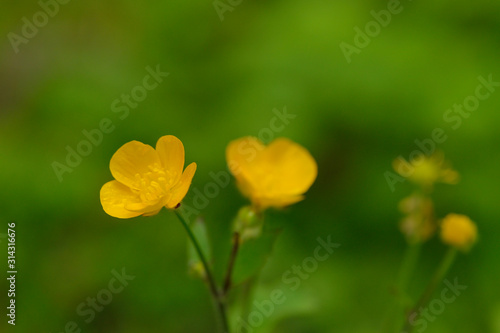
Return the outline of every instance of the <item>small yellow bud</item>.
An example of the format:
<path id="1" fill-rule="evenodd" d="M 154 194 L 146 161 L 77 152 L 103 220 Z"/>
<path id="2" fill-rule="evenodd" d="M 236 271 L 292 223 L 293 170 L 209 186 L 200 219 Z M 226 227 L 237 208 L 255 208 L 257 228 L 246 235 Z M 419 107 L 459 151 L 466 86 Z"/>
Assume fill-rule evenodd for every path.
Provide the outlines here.
<path id="1" fill-rule="evenodd" d="M 432 201 L 428 198 L 426 198 L 418 194 L 412 194 L 412 195 L 402 200 L 399 204 L 399 210 L 407 215 L 400 221 L 400 229 L 410 243 L 416 243 L 425 241 L 434 235 L 436 229 L 436 225 L 434 217 L 434 210 Z"/>
<path id="2" fill-rule="evenodd" d="M 477 228 L 475 223 L 468 217 L 464 215 L 450 213 L 442 220 L 441 229 L 441 238 L 444 243 L 458 248 L 465 251 L 469 250 L 470 248 L 475 242 L 477 238 Z"/>

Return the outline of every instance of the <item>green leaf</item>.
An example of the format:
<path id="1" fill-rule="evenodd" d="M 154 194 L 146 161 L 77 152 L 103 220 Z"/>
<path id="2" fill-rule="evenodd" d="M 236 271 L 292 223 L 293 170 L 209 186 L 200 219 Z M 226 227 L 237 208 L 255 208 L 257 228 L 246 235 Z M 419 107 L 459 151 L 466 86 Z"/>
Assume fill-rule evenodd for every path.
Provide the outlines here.
<path id="1" fill-rule="evenodd" d="M 233 284 L 237 285 L 258 274 L 260 270 L 266 262 L 272 251 L 273 246 L 279 233 L 279 230 L 271 230 L 263 233 L 260 237 L 252 239 L 242 243 L 235 263 L 233 274 Z"/>
<path id="2" fill-rule="evenodd" d="M 210 266 L 211 258 L 211 248 L 205 223 L 202 217 L 198 217 L 190 226 L 191 229 L 201 248 Z M 206 273 L 203 265 L 192 242 L 188 239 L 187 250 L 188 264 L 189 274 L 194 277 L 199 278 L 205 279 Z"/>

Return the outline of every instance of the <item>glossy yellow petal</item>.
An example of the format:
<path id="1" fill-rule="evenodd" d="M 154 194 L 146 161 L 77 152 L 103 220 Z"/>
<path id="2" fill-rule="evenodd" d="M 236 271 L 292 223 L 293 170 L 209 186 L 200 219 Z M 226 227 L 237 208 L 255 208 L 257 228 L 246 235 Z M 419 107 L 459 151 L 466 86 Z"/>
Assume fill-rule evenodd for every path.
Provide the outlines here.
<path id="1" fill-rule="evenodd" d="M 159 139 L 156 145 L 156 150 L 163 166 L 163 168 L 172 179 L 172 184 L 177 183 L 181 177 L 184 166 L 185 160 L 185 154 L 184 147 L 182 143 L 177 137 L 170 135 L 166 135 Z"/>
<path id="2" fill-rule="evenodd" d="M 262 152 L 267 148 L 261 141 L 254 137 L 248 136 L 230 142 L 226 150 L 226 159 L 230 171 L 237 180 L 237 184 L 242 194 L 251 199 L 255 203 L 255 196 L 259 196 L 262 195 L 260 180 L 269 175 L 261 161 Z"/>
<path id="3" fill-rule="evenodd" d="M 194 175 L 198 166 L 194 162 L 187 166 L 182 175 L 178 183 L 171 189 L 172 193 L 172 196 L 166 205 L 167 208 L 175 208 L 183 199 L 187 193 L 191 184 Z"/>
<path id="4" fill-rule="evenodd" d="M 254 205 L 256 205 L 259 210 L 263 210 L 270 207 L 281 208 L 291 205 L 303 200 L 305 197 L 301 195 L 296 195 L 298 196 L 285 196 L 273 198 L 255 198 L 256 203 L 255 201 Z"/>
<path id="5" fill-rule="evenodd" d="M 140 188 L 139 180 L 142 175 L 152 171 L 152 168 L 158 168 L 161 164 L 160 160 L 156 151 L 150 146 L 137 141 L 132 141 L 125 144 L 112 156 L 110 163 L 110 169 L 114 178 L 121 183 L 131 188 L 136 189 Z"/>
<path id="6" fill-rule="evenodd" d="M 254 206 L 264 209 L 268 207 L 283 207 L 302 200 L 304 194 L 314 182 L 317 176 L 317 163 L 306 149 L 290 140 L 283 138 L 276 139 L 267 147 L 254 137 L 246 137 L 231 142 L 226 149 L 226 158 L 230 171 L 235 177 L 240 191 L 251 200 Z"/>
<path id="7" fill-rule="evenodd" d="M 119 218 L 130 218 L 138 216 L 143 213 L 140 211 L 131 211 L 125 208 L 128 205 L 142 204 L 138 195 L 131 191 L 130 188 L 115 180 L 113 180 L 102 186 L 100 193 L 100 198 L 103 209 L 108 215 Z"/>
<path id="8" fill-rule="evenodd" d="M 272 179 L 269 183 L 265 183 L 265 177 L 263 178 L 268 195 L 280 195 L 289 196 L 298 195 L 306 192 L 314 182 L 317 176 L 317 165 L 314 159 L 306 149 L 286 138 L 280 138 L 273 141 L 261 155 L 267 165 L 267 173 L 271 175 Z"/>
<path id="9" fill-rule="evenodd" d="M 248 136 L 250 137 L 244 137 L 230 142 L 226 149 L 226 159 L 230 170 L 237 180 L 247 181 L 247 177 L 258 172 L 255 162 L 259 154 L 267 148 L 257 138 Z"/>
<path id="10" fill-rule="evenodd" d="M 254 199 L 258 196 L 258 192 L 253 186 L 252 188 L 251 184 L 244 179 L 240 178 L 241 179 L 238 179 L 236 184 L 241 193 L 246 197 L 250 199 L 251 199 L 252 202 L 257 201 Z"/>
<path id="11" fill-rule="evenodd" d="M 159 200 L 158 202 L 152 205 L 148 202 L 131 203 L 127 203 L 124 207 L 125 209 L 130 211 L 133 212 L 139 212 L 140 214 L 141 215 L 146 216 L 150 216 L 155 215 L 163 208 L 165 201 L 166 200 Z"/>
<path id="12" fill-rule="evenodd" d="M 149 216 L 153 216 L 158 214 L 161 210 L 161 208 L 164 208 L 162 207 L 159 209 L 157 209 L 153 211 L 149 212 L 147 212 L 141 215 L 146 217 Z"/>

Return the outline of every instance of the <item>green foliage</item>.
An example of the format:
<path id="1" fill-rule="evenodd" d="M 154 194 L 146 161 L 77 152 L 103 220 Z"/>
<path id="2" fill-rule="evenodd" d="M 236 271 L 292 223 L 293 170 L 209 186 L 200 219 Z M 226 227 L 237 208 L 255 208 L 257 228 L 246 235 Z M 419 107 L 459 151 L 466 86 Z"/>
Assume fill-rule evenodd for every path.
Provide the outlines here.
<path id="1" fill-rule="evenodd" d="M 500 80 L 500 2 L 482 0 L 474 2 L 440 1 L 407 1 L 398 15 L 348 64 L 338 45 L 343 41 L 353 44 L 355 26 L 362 28 L 373 18 L 369 12 L 387 9 L 387 1 L 243 1 L 221 21 L 210 1 L 157 1 L 69 2 L 15 54 L 6 35 L 10 32 L 20 33 L 25 16 L 31 19 L 40 7 L 36 1 L 3 2 L 0 23 L 0 183 L 2 187 L 0 233 L 6 233 L 6 221 L 17 221 L 17 254 L 19 262 L 18 332 L 62 332 L 68 321 L 75 321 L 84 332 L 215 332 L 216 325 L 205 284 L 186 275 L 186 235 L 174 215 L 164 212 L 155 217 L 126 220 L 113 219 L 103 212 L 98 199 L 101 186 L 112 178 L 108 168 L 111 155 L 124 143 L 134 139 L 153 145 L 161 135 L 172 134 L 180 138 L 186 147 L 186 161 L 198 163 L 192 190 L 184 201 L 205 216 L 216 277 L 224 276 L 231 237 L 231 222 L 240 207 L 247 204 L 233 185 L 220 186 L 217 196 L 206 196 L 205 187 L 214 180 L 210 173 L 227 170 L 223 153 L 228 142 L 243 135 L 258 135 L 263 128 L 269 128 L 276 107 L 298 116 L 273 136 L 286 136 L 308 148 L 319 163 L 319 177 L 303 201 L 283 212 L 268 214 L 264 223 L 278 223 L 284 227 L 268 257 L 275 236 L 272 232 L 242 252 L 234 274 L 239 282 L 261 269 L 259 294 L 265 299 L 271 289 L 283 289 L 282 274 L 312 254 L 318 237 L 329 235 L 343 246 L 317 269 L 280 309 L 303 305 L 305 311 L 265 318 L 272 332 L 378 332 L 386 313 L 406 242 L 396 227 L 401 216 L 396 204 L 413 190 L 407 182 L 396 184 L 392 193 L 383 176 L 398 155 L 407 158 L 417 147 L 414 141 L 431 137 L 433 129 L 442 127 L 448 139 L 436 147 L 443 150 L 463 179 L 457 186 L 437 185 L 433 196 L 437 217 L 452 212 L 469 215 L 478 225 L 479 241 L 469 254 L 458 258 L 450 273 L 469 287 L 426 329 L 426 333 L 500 332 L 498 222 L 500 90 L 496 91 L 454 129 L 442 116 L 475 92 L 479 76 Z M 107 286 L 113 269 L 123 268 L 137 277 L 88 324 L 76 311 L 80 304 Z M 97 129 L 106 117 L 116 126 L 59 182 L 52 165 L 55 161 L 66 165 L 67 147 L 74 149 L 86 138 L 82 131 Z M 134 108 L 114 113 L 113 102 L 130 93 L 157 64 L 170 74 Z M 409 284 L 411 295 L 421 292 L 445 248 L 433 237 L 421 254 L 418 271 Z M 6 278 L 0 281 L 0 304 L 6 304 Z M 0 262 L 6 263 L 5 239 L 0 237 Z"/>
<path id="2" fill-rule="evenodd" d="M 198 241 L 199 245 L 207 260 L 211 263 L 211 248 L 206 226 L 202 218 L 198 218 L 188 227 L 190 227 L 194 235 Z M 193 277 L 197 277 L 205 279 L 206 273 L 202 263 L 192 242 L 188 241 L 187 251 L 188 261 L 188 266 L 189 272 Z"/>

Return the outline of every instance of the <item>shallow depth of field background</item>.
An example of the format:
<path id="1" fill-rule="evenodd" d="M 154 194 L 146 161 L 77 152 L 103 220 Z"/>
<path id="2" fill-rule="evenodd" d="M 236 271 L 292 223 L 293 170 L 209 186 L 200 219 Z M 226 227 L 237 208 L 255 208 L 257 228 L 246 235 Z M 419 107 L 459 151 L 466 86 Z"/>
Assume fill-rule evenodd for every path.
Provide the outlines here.
<path id="1" fill-rule="evenodd" d="M 105 215 L 99 201 L 100 186 L 112 179 L 108 166 L 112 154 L 123 144 L 134 139 L 153 145 L 159 137 L 170 133 L 182 139 L 186 149 L 186 161 L 199 164 L 192 188 L 203 192 L 211 173 L 225 170 L 225 147 L 230 140 L 247 135 L 257 135 L 270 126 L 274 108 L 297 116 L 275 136 L 286 136 L 308 148 L 319 164 L 319 176 L 304 201 L 282 212 L 270 212 L 266 218 L 285 225 L 271 259 L 263 269 L 258 299 L 266 299 L 273 288 L 287 292 L 287 300 L 256 332 L 378 332 L 391 301 L 390 289 L 401 262 L 405 243 L 398 229 L 398 201 L 413 191 L 410 183 L 397 184 L 393 193 L 383 176 L 398 155 L 407 158 L 417 147 L 414 141 L 429 138 L 434 128 L 442 128 L 449 138 L 439 146 L 462 176 L 459 185 L 437 185 L 433 197 L 438 218 L 452 212 L 467 214 L 478 224 L 481 239 L 469 255 L 460 255 L 449 275 L 469 287 L 428 326 L 426 332 L 500 332 L 499 205 L 500 87 L 454 130 L 443 118 L 445 111 L 474 93 L 480 76 L 500 82 L 500 3 L 482 0 L 467 4 L 454 1 L 402 1 L 403 10 L 348 63 L 339 48 L 341 42 L 353 44 L 356 26 L 362 28 L 373 19 L 369 11 L 387 9 L 387 1 L 243 1 L 221 21 L 211 1 L 189 1 L 108 1 L 104 3 L 69 1 L 16 55 L 7 38 L 8 32 L 20 33 L 23 16 L 30 17 L 41 9 L 35 1 L 2 4 L 0 27 L 0 182 L 2 189 L 0 209 L 0 233 L 6 233 L 7 221 L 17 221 L 17 332 L 63 332 L 67 321 L 75 321 L 83 332 L 215 332 L 213 313 L 208 291 L 200 281 L 186 277 L 186 234 L 172 213 L 165 211 L 155 217 L 120 220 Z M 206 219 L 215 252 L 217 277 L 221 276 L 229 249 L 229 223 L 239 207 L 246 203 L 232 182 L 200 212 Z M 88 156 L 59 182 L 51 166 L 54 161 L 65 163 L 67 145 L 73 148 L 84 138 L 82 131 L 97 128 L 102 118 L 110 118 L 115 127 Z M 292 293 L 281 278 L 283 273 L 314 253 L 318 237 L 328 237 L 342 246 Z M 113 269 L 124 269 L 136 278 L 87 324 L 75 311 L 78 305 L 107 286 Z M 147 66 L 171 73 L 123 120 L 110 108 L 113 101 L 143 82 Z M 446 248 L 434 237 L 426 246 L 410 290 L 414 297 L 422 290 Z M 6 238 L 0 238 L 0 271 L 6 271 Z M 0 279 L 0 308 L 7 306 L 6 279 Z M 192 190 L 184 201 L 191 205 L 196 192 Z M 3 310 L 1 327 L 7 326 Z"/>

